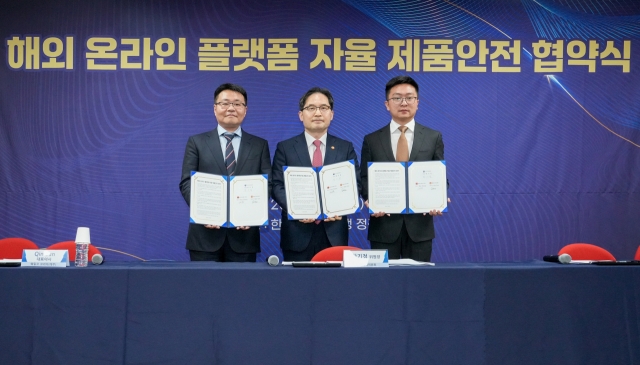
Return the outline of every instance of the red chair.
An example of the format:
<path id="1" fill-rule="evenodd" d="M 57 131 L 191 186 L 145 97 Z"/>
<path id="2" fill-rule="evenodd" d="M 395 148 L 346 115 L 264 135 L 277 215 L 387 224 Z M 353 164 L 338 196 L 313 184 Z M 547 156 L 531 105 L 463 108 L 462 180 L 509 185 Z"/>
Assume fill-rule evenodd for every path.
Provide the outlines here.
<path id="1" fill-rule="evenodd" d="M 575 243 L 564 246 L 559 252 L 559 255 L 566 253 L 570 255 L 573 260 L 607 260 L 616 261 L 615 257 L 611 253 L 605 249 L 601 247 L 592 244 L 584 243 Z"/>
<path id="2" fill-rule="evenodd" d="M 636 260 L 640 260 L 640 246 L 639 246 L 636 252 L 635 257 L 634 259 Z"/>
<path id="3" fill-rule="evenodd" d="M 46 249 L 64 250 L 68 250 L 69 256 L 69 261 L 74 263 L 76 255 L 76 243 L 73 241 L 65 241 L 59 242 L 51 245 Z M 90 243 L 88 253 L 88 261 L 93 263 L 93 258 L 96 254 L 102 256 L 101 251 L 96 247 L 91 244 Z"/>
<path id="4" fill-rule="evenodd" d="M 310 261 L 316 262 L 337 261 L 343 261 L 343 252 L 346 250 L 362 250 L 358 247 L 346 246 L 335 246 L 324 249 L 316 254 Z"/>
<path id="5" fill-rule="evenodd" d="M 21 259 L 23 254 L 23 249 L 40 249 L 35 243 L 30 240 L 23 238 L 5 238 L 0 240 L 0 259 Z"/>

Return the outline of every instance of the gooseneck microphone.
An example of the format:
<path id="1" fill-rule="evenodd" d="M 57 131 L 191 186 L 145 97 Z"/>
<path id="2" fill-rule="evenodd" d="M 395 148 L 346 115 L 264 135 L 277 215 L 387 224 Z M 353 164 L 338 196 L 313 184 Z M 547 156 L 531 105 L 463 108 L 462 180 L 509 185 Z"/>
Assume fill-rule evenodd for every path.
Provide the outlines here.
<path id="1" fill-rule="evenodd" d="M 550 262 L 560 263 L 565 264 L 570 263 L 572 259 L 570 255 L 566 253 L 564 253 L 560 255 L 546 255 L 543 257 L 543 261 Z"/>
<path id="2" fill-rule="evenodd" d="M 279 257 L 275 255 L 272 255 L 268 257 L 267 261 L 270 266 L 278 266 L 279 262 Z"/>

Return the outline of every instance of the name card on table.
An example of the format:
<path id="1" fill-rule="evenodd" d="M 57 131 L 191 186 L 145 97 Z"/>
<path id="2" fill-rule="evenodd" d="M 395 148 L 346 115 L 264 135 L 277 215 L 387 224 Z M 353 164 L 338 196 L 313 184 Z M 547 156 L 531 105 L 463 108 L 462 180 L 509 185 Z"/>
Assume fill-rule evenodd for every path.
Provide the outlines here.
<path id="1" fill-rule="evenodd" d="M 343 267 L 389 267 L 388 253 L 387 250 L 361 250 L 355 251 L 349 250 L 345 250 L 343 258 Z"/>
<path id="2" fill-rule="evenodd" d="M 22 267 L 28 266 L 35 267 L 69 267 L 69 255 L 67 250 L 36 250 L 24 249 L 21 264 Z"/>

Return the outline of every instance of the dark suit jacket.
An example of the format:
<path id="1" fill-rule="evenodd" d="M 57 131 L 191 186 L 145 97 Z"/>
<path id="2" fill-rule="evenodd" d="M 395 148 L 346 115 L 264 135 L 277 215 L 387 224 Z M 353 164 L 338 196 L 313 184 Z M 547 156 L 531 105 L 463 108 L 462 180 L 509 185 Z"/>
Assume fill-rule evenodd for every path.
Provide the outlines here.
<path id="1" fill-rule="evenodd" d="M 285 193 L 283 166 L 311 167 L 312 165 L 304 133 L 279 143 L 274 156 L 272 171 L 273 181 L 273 199 L 282 207 L 282 218 L 280 244 L 282 249 L 297 252 L 303 251 L 309 245 L 314 227 L 314 223 L 302 223 L 297 220 L 288 220 L 287 214 L 286 191 Z M 361 188 L 360 179 L 360 169 L 356 153 L 351 142 L 327 134 L 326 149 L 323 165 L 326 165 L 350 160 L 354 160 L 356 171 L 356 177 L 358 181 L 358 192 Z M 348 245 L 348 237 L 349 233 L 347 220 L 344 216 L 342 220 L 331 222 L 323 222 L 329 240 L 332 246 Z"/>
<path id="2" fill-rule="evenodd" d="M 368 240 L 387 243 L 392 243 L 399 237 L 403 221 L 410 237 L 415 243 L 435 238 L 433 219 L 430 215 L 414 214 L 390 214 L 392 215 L 375 218 L 371 216 L 368 233 Z M 368 200 L 368 162 L 395 162 L 391 142 L 390 126 L 388 125 L 364 137 L 361 156 L 362 164 L 361 174 L 363 187 L 362 192 L 363 199 Z M 444 160 L 444 146 L 440 132 L 416 123 L 412 148 L 409 160 L 415 161 Z"/>
<path id="3" fill-rule="evenodd" d="M 190 172 L 194 171 L 222 175 L 227 174 L 219 137 L 216 129 L 208 132 L 192 136 L 188 140 L 185 151 L 182 168 L 182 179 L 180 183 L 180 190 L 186 202 L 190 205 Z M 251 253 L 260 252 L 260 236 L 259 227 L 252 227 L 247 230 L 239 230 L 232 228 L 209 229 L 199 224 L 190 224 L 186 244 L 187 250 L 214 252 L 220 249 L 224 242 L 224 238 L 228 238 L 231 248 L 238 253 Z M 248 133 L 243 129 L 240 144 L 235 175 L 244 175 L 267 174 L 270 180 L 271 167 L 268 141 Z M 269 193 L 271 193 L 271 184 L 269 180 Z"/>

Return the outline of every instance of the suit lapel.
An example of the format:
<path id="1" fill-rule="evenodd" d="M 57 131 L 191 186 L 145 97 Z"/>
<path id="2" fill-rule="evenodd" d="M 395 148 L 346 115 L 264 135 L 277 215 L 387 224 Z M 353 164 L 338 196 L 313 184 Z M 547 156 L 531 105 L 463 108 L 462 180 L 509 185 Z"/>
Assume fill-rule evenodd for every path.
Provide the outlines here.
<path id="1" fill-rule="evenodd" d="M 391 140 L 390 126 L 388 125 L 381 129 L 378 135 L 380 146 L 384 152 L 387 161 L 396 161 L 394 156 L 392 147 Z M 375 148 L 375 146 L 370 146 L 371 148 Z"/>
<path id="2" fill-rule="evenodd" d="M 222 151 L 218 134 L 217 133 L 217 129 L 215 129 L 208 133 L 208 137 L 206 141 L 212 155 L 218 166 L 221 171 L 226 173 L 226 165 L 225 165 Z"/>
<path id="3" fill-rule="evenodd" d="M 336 140 L 336 138 L 328 134 L 327 135 L 327 140 L 325 148 L 325 155 L 323 163 L 323 165 L 326 165 L 336 163 L 338 152 L 335 148 Z"/>
<path id="4" fill-rule="evenodd" d="M 240 172 L 246 161 L 251 152 L 251 148 L 253 148 L 253 136 L 250 134 L 243 131 L 240 140 L 239 154 L 236 158 L 237 167 L 236 168 L 236 173 Z"/>
<path id="5" fill-rule="evenodd" d="M 295 152 L 297 155 L 300 162 L 300 166 L 305 166 L 310 167 L 312 166 L 312 162 L 309 154 L 309 150 L 306 144 L 306 140 L 304 134 L 304 133 L 296 137 L 294 145 Z"/>
<path id="6" fill-rule="evenodd" d="M 408 161 L 415 161 L 420 150 L 424 147 L 423 145 L 426 140 L 425 131 L 424 127 L 415 122 L 414 135 L 413 142 L 410 156 Z"/>

